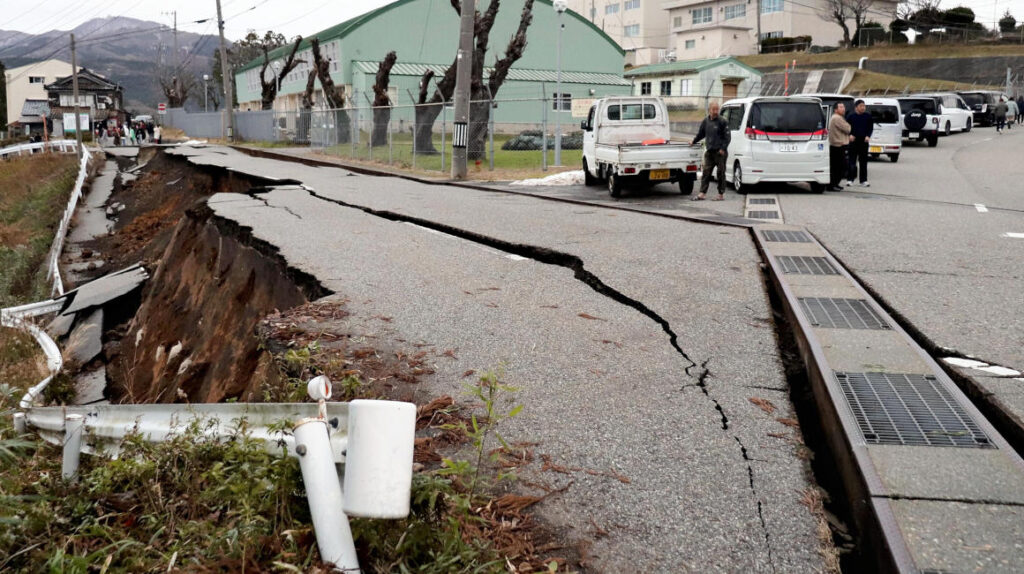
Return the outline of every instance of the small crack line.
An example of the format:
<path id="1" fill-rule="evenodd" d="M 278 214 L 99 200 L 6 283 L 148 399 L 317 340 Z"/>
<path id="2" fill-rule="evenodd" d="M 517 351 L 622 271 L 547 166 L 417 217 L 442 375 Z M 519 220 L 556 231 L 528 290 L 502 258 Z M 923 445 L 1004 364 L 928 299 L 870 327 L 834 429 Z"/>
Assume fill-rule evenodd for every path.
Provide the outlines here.
<path id="1" fill-rule="evenodd" d="M 301 216 L 288 207 L 283 205 L 271 205 L 268 200 L 255 192 L 250 190 L 246 195 L 263 203 L 267 207 L 273 209 L 281 209 L 300 220 L 304 219 Z"/>
<path id="2" fill-rule="evenodd" d="M 756 502 L 758 515 L 764 535 L 765 543 L 768 555 L 768 559 L 772 572 L 776 572 L 774 561 L 770 534 L 763 512 L 763 505 L 756 488 L 754 477 L 754 471 L 752 465 L 752 460 L 744 444 L 738 436 L 732 436 L 740 447 L 742 456 L 746 463 L 748 474 L 750 490 Z"/>

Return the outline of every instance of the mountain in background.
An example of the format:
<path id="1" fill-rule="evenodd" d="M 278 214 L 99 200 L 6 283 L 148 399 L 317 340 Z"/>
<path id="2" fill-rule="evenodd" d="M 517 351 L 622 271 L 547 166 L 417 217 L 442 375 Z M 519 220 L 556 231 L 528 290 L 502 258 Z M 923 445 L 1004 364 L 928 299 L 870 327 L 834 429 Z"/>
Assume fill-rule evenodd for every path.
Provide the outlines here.
<path id="1" fill-rule="evenodd" d="M 125 107 L 134 113 L 154 112 L 157 103 L 165 101 L 158 79 L 158 68 L 174 66 L 174 33 L 167 25 L 124 17 L 93 18 L 70 31 L 54 30 L 36 35 L 15 31 L 0 30 L 0 59 L 8 70 L 28 64 L 52 58 L 70 61 L 70 34 L 75 33 L 79 65 L 94 71 L 123 86 L 125 90 Z M 210 74 L 220 39 L 214 34 L 199 34 L 178 30 L 179 57 L 182 67 L 195 73 L 201 82 L 202 74 Z M 197 89 L 186 104 L 191 110 L 202 106 L 202 89 Z M 211 19 L 208 27 L 215 30 L 215 20 Z"/>

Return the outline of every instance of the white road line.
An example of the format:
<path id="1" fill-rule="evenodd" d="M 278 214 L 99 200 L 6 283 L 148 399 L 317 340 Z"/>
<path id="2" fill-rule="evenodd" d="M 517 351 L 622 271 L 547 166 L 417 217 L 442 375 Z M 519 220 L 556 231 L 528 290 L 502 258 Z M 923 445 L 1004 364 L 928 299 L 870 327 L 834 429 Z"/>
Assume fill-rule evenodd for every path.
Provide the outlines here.
<path id="1" fill-rule="evenodd" d="M 983 213 L 989 212 L 988 211 L 987 207 L 983 204 L 978 203 L 974 204 L 974 205 L 978 212 Z"/>
<path id="2" fill-rule="evenodd" d="M 1007 232 L 1000 235 L 1003 237 L 1024 239 L 1024 233 L 1012 232 Z"/>

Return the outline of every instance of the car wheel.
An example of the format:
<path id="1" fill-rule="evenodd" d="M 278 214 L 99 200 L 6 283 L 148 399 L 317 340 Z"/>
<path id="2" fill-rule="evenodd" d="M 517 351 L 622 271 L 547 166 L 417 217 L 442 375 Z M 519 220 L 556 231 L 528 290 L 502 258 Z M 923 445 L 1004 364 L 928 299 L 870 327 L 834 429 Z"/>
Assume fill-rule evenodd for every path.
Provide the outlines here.
<path id="1" fill-rule="evenodd" d="M 747 194 L 747 186 L 743 183 L 742 176 L 742 169 L 740 163 L 736 162 L 733 169 L 733 189 L 739 194 Z"/>
<path id="2" fill-rule="evenodd" d="M 696 177 L 692 174 L 684 173 L 679 182 L 679 187 L 681 195 L 688 195 L 692 194 Z"/>
<path id="3" fill-rule="evenodd" d="M 584 182 L 586 186 L 596 186 L 599 182 L 597 178 L 591 175 L 588 165 L 587 160 L 584 158 L 582 161 L 582 167 L 584 174 Z"/>
<path id="4" fill-rule="evenodd" d="M 972 123 L 972 119 L 968 118 L 966 122 L 965 127 L 963 131 L 966 133 L 971 131 L 973 126 Z"/>
<path id="5" fill-rule="evenodd" d="M 896 153 L 892 154 L 888 154 L 889 157 L 892 163 L 896 163 L 898 160 L 900 155 L 899 153 Z"/>
<path id="6" fill-rule="evenodd" d="M 609 174 L 607 180 L 608 184 L 608 188 L 610 196 L 614 198 L 620 198 L 622 189 L 622 184 L 619 176 L 615 174 Z"/>
<path id="7" fill-rule="evenodd" d="M 823 184 L 816 182 L 811 182 L 810 185 L 811 192 L 820 194 L 824 192 L 825 188 Z"/>
<path id="8" fill-rule="evenodd" d="M 938 142 L 938 135 L 933 135 L 935 136 L 931 136 L 927 139 L 929 148 L 930 147 L 936 147 Z"/>
<path id="9" fill-rule="evenodd" d="M 948 120 L 945 125 L 944 134 L 945 136 L 949 136 L 951 133 L 951 124 Z"/>

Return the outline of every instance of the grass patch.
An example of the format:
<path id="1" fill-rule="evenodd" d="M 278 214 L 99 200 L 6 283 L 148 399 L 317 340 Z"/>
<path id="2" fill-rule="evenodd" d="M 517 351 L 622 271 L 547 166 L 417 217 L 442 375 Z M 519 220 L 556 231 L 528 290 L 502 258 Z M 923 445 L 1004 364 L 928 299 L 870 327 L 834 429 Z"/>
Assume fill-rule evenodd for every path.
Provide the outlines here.
<path id="1" fill-rule="evenodd" d="M 922 78 L 909 77 L 885 74 L 863 70 L 857 70 L 852 81 L 844 90 L 848 94 L 858 95 L 869 94 L 880 95 L 888 93 L 890 95 L 928 91 L 949 91 L 968 88 L 969 85 L 950 81 Z M 989 86 L 977 86 L 973 89 L 989 89 Z"/>
<path id="2" fill-rule="evenodd" d="M 52 154 L 36 154 L 31 156 L 19 157 L 0 163 L 0 189 L 4 190 L 0 197 L 0 308 L 44 299 L 49 291 L 45 281 L 46 257 L 78 172 L 78 161 L 74 155 Z"/>
<path id="3" fill-rule="evenodd" d="M 27 333 L 18 330 L 0 327 L 0 381 L 9 385 L 13 388 L 24 391 L 47 376 L 46 360 L 44 355 L 33 337 Z"/>
<path id="4" fill-rule="evenodd" d="M 877 46 L 859 49 L 845 49 L 819 54 L 797 53 L 780 53 L 737 56 L 739 60 L 748 65 L 759 68 L 783 68 L 787 62 L 797 61 L 798 69 L 802 66 L 821 64 L 856 63 L 863 56 L 878 60 L 956 58 L 1000 56 L 1016 56 L 1021 54 L 1021 45 L 974 45 L 952 44 L 920 44 L 916 45 Z"/>

